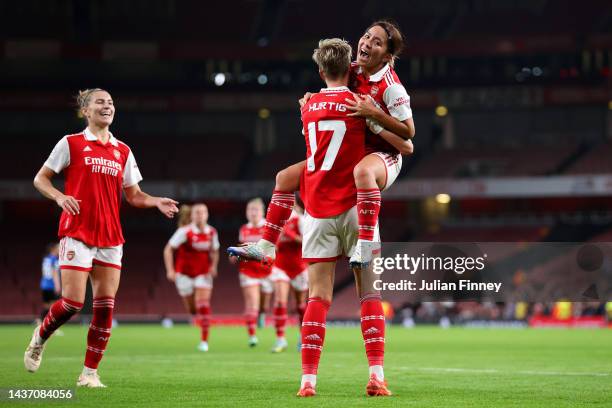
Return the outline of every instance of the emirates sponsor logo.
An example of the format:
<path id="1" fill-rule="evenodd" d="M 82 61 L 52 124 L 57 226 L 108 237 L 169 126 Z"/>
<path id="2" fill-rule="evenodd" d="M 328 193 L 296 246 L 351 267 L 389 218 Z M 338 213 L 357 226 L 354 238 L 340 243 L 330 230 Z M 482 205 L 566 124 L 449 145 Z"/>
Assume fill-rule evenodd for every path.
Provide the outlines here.
<path id="1" fill-rule="evenodd" d="M 122 169 L 121 164 L 115 161 L 106 159 L 101 157 L 90 157 L 88 156 L 84 158 L 85 164 L 91 168 L 92 173 L 97 173 L 109 175 L 117 177 Z M 119 153 L 117 149 L 115 152 Z"/>

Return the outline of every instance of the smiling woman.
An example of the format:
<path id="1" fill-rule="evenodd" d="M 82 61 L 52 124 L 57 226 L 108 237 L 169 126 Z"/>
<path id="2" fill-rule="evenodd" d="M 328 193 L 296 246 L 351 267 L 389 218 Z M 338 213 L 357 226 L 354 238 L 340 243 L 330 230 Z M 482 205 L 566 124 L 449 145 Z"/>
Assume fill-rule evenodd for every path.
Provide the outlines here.
<path id="1" fill-rule="evenodd" d="M 62 210 L 58 235 L 61 239 L 59 257 L 62 281 L 62 298 L 52 305 L 41 325 L 36 328 L 24 356 L 24 363 L 27 370 L 33 372 L 38 370 L 46 342 L 53 333 L 83 307 L 88 277 L 91 279 L 93 291 L 93 316 L 87 339 L 87 348 L 83 371 L 77 382 L 77 386 L 103 387 L 96 370 L 110 338 L 115 295 L 119 284 L 124 240 L 119 215 L 122 191 L 131 205 L 141 208 L 157 207 L 168 219 L 178 212 L 177 202 L 171 199 L 151 196 L 143 192 L 138 185 L 142 178 L 131 149 L 114 137 L 109 128 L 113 121 L 115 109 L 111 95 L 103 89 L 96 88 L 79 92 L 77 99 L 80 112 L 88 125 L 82 132 L 66 136 L 59 141 L 34 179 L 34 186 L 46 197 L 55 201 Z M 52 184 L 52 177 L 62 171 L 65 175 L 65 192 L 58 191 Z"/>

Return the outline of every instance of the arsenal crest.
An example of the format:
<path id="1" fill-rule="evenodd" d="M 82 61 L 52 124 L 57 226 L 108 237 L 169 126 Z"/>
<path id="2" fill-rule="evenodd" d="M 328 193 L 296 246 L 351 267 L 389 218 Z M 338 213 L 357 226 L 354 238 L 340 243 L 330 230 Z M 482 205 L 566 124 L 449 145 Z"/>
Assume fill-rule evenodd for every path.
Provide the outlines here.
<path id="1" fill-rule="evenodd" d="M 121 159 L 120 158 L 120 153 L 116 148 L 113 152 L 114 155 L 117 160 Z"/>
<path id="2" fill-rule="evenodd" d="M 66 253 L 67 260 L 71 261 L 73 260 L 75 255 L 75 251 L 71 250 Z"/>
<path id="3" fill-rule="evenodd" d="M 379 90 L 378 86 L 377 85 L 373 85 L 371 88 L 371 89 L 370 93 L 372 97 L 376 96 Z"/>

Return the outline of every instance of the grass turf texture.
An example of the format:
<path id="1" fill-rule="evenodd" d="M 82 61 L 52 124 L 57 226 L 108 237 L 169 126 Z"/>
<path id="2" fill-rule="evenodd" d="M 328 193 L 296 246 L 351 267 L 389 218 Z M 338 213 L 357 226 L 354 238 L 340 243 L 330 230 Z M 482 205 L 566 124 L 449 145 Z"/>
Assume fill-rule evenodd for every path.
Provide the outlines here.
<path id="1" fill-rule="evenodd" d="M 155 325 L 121 325 L 115 329 L 99 371 L 107 389 L 76 389 L 77 400 L 69 402 L 44 402 L 44 406 L 89 407 L 212 406 L 275 407 L 300 406 L 349 407 L 360 406 L 471 407 L 541 407 L 612 406 L 612 330 L 453 329 L 421 328 L 409 330 L 396 327 L 388 329 L 385 373 L 394 396 L 386 398 L 368 398 L 364 394 L 367 377 L 367 365 L 359 328 L 328 327 L 319 373 L 316 397 L 303 400 L 296 397 L 300 376 L 300 358 L 295 348 L 296 328 L 287 331 L 290 347 L 285 353 L 272 355 L 269 351 L 274 339 L 273 328 L 259 329 L 260 345 L 253 349 L 248 348 L 245 328 L 212 327 L 209 353 L 195 351 L 199 338 L 197 329 L 185 325 L 167 329 Z M 86 327 L 69 325 L 63 328 L 65 336 L 52 338 L 48 344 L 40 370 L 35 375 L 24 371 L 22 356 L 33 329 L 29 326 L 0 326 L 0 388 L 73 388 L 82 367 L 85 345 Z"/>

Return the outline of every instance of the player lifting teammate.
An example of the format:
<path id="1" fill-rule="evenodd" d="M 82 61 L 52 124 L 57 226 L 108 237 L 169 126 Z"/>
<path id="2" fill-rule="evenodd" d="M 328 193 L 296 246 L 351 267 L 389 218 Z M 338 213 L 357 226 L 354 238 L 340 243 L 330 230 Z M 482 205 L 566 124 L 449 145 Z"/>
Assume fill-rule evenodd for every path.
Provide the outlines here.
<path id="1" fill-rule="evenodd" d="M 314 52 L 313 57 L 327 86 L 313 96 L 301 109 L 304 134 L 306 138 L 307 162 L 301 185 L 301 190 L 305 205 L 303 247 L 303 259 L 308 262 L 309 298 L 302 325 L 302 378 L 298 397 L 314 396 L 319 362 L 324 342 L 326 327 L 326 315 L 331 304 L 336 261 L 344 255 L 350 256 L 354 252 L 358 236 L 357 210 L 355 204 L 357 190 L 354 184 L 353 170 L 364 155 L 366 122 L 362 119 L 351 115 L 346 102 L 356 97 L 347 88 L 352 49 L 346 41 L 338 39 L 321 40 Z M 362 302 L 362 328 L 370 370 L 370 377 L 366 388 L 368 395 L 390 395 L 385 383 L 383 369 L 384 345 L 384 320 L 380 298 L 371 285 L 362 285 L 363 279 L 356 279 Z M 372 239 L 378 242 L 378 232 L 376 227 Z"/>
<path id="2" fill-rule="evenodd" d="M 354 100 L 345 101 L 352 116 L 364 117 L 370 124 L 366 137 L 366 150 L 364 156 L 353 170 L 354 180 L 357 187 L 357 203 L 359 222 L 359 244 L 351 259 L 351 264 L 358 266 L 368 264 L 377 245 L 371 244 L 381 205 L 381 191 L 389 188 L 398 176 L 402 163 L 402 155 L 411 154 L 413 150 L 411 139 L 415 133 L 409 96 L 399 80 L 393 68 L 395 60 L 403 48 L 403 37 L 397 26 L 387 21 L 377 21 L 367 28 L 358 43 L 358 54 L 350 69 L 349 88 L 359 94 Z M 266 226 L 263 237 L 257 244 L 244 247 L 229 247 L 228 252 L 244 258 L 271 262 L 275 256 L 275 245 L 280 231 L 290 214 L 290 209 L 293 204 L 293 192 L 299 189 L 301 175 L 307 162 L 302 161 L 279 172 L 276 177 L 276 183 L 266 218 Z M 300 103 L 307 102 L 311 95 L 307 93 Z"/>
<path id="3" fill-rule="evenodd" d="M 201 202 L 191 206 L 191 223 L 178 229 L 173 235 L 165 247 L 163 253 L 165 266 L 168 279 L 176 284 L 177 290 L 182 299 L 186 309 L 199 323 L 201 331 L 201 339 L 198 349 L 206 353 L 209 349 L 208 341 L 211 313 L 210 303 L 213 286 L 213 280 L 216 276 L 219 256 L 219 245 L 218 234 L 215 228 L 207 224 L 209 215 L 207 206 Z"/>
<path id="4" fill-rule="evenodd" d="M 62 210 L 58 234 L 61 239 L 59 258 L 62 282 L 62 298 L 53 304 L 40 326 L 36 328 L 24 356 L 25 368 L 33 373 L 39 369 L 44 348 L 49 337 L 83 307 L 87 282 L 91 278 L 93 293 L 93 315 L 87 338 L 87 348 L 83 370 L 77 381 L 77 386 L 104 387 L 97 373 L 97 369 L 110 337 L 115 295 L 119 285 L 124 238 L 120 222 L 119 209 L 123 192 L 131 205 L 140 208 L 157 207 L 167 218 L 172 218 L 178 210 L 176 201 L 168 198 L 153 197 L 143 192 L 138 185 L 142 178 L 133 154 L 128 146 L 116 139 L 109 130 L 114 118 L 115 108 L 110 93 L 98 88 L 80 92 L 77 99 L 80 111 L 86 120 L 87 126 L 83 132 L 66 136 L 59 141 L 34 179 L 34 186 L 46 197 L 56 202 Z M 65 189 L 64 193 L 55 188 L 51 181 L 54 175 L 64 171 Z"/>

